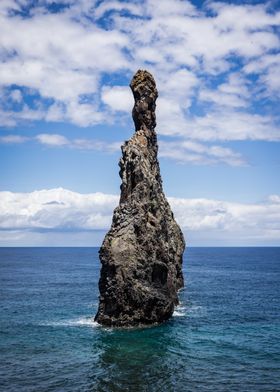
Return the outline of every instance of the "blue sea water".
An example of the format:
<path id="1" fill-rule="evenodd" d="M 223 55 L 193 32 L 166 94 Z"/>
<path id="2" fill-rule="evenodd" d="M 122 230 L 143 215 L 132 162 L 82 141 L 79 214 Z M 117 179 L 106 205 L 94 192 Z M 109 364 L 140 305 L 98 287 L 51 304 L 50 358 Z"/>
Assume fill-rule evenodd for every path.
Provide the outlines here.
<path id="1" fill-rule="evenodd" d="M 180 293 L 181 303 L 176 310 L 172 319 L 160 326 L 135 330 L 113 330 L 97 326 L 93 320 L 98 304 L 98 281 L 100 268 L 97 248 L 0 248 L 1 345 L 0 391 L 79 391 L 118 392 L 221 391 L 280 391 L 280 358 L 279 354 L 280 330 L 280 248 L 190 248 L 185 252 L 184 271 L 186 286 Z"/>

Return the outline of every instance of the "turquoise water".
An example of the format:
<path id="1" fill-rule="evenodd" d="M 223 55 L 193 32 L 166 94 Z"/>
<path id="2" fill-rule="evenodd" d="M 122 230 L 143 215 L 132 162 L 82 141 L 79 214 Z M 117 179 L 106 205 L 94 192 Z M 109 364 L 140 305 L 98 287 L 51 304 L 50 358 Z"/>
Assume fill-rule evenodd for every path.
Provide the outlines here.
<path id="1" fill-rule="evenodd" d="M 280 322 L 279 300 L 280 288 L 280 248 L 189 248 L 185 254 L 184 273 L 187 286 L 180 293 L 181 305 L 177 308 L 173 318 L 163 325 L 146 329 L 121 331 L 101 328 L 93 322 L 98 302 L 98 289 L 99 265 L 97 248 L 0 248 L 1 337 L 0 344 L 1 361 L 0 378 L 0 391 L 130 391 L 134 392 L 141 391 L 280 391 L 280 358 L 279 354 Z"/>

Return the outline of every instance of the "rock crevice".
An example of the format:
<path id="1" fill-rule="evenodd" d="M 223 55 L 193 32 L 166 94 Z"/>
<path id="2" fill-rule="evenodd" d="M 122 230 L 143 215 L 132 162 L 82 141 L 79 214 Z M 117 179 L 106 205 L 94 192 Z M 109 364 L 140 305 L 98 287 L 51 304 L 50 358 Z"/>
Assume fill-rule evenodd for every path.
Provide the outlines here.
<path id="1" fill-rule="evenodd" d="M 139 70 L 134 76 L 130 85 L 135 99 L 135 103 L 132 114 L 135 125 L 135 133 L 122 147 L 122 157 L 119 163 L 122 182 L 119 206 L 114 211 L 112 225 L 104 240 L 100 250 L 100 259 L 102 264 L 99 285 L 100 296 L 98 312 L 95 318 L 98 323 L 109 326 L 127 327 L 152 324 L 162 322 L 171 317 L 174 310 L 174 306 L 178 304 L 178 290 L 183 287 L 182 258 L 185 246 L 183 235 L 178 225 L 175 221 L 168 202 L 163 192 L 159 164 L 157 157 L 158 147 L 155 129 L 156 125 L 155 109 L 158 94 L 153 76 L 147 71 Z"/>

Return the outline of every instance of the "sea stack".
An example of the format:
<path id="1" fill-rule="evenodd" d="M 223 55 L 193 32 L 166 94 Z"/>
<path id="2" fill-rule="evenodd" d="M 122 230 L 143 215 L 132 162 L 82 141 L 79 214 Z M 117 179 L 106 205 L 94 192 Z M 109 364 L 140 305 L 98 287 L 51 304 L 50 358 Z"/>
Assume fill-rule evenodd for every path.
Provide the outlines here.
<path id="1" fill-rule="evenodd" d="M 103 326 L 130 327 L 142 326 L 160 323 L 171 317 L 175 307 L 178 303 L 178 290 L 183 287 L 182 258 L 185 247 L 184 237 L 174 217 L 168 202 L 163 192 L 159 164 L 157 157 L 158 151 L 157 136 L 155 131 L 156 123 L 155 111 L 158 94 L 154 78 L 147 70 L 138 70 L 134 76 L 130 85 L 135 101 L 132 114 L 135 125 L 135 133 L 122 147 L 122 157 L 119 163 L 122 182 L 119 206 L 114 211 L 112 225 L 104 240 L 99 252 L 102 265 L 99 283 L 100 297 L 98 311 L 94 319 Z"/>

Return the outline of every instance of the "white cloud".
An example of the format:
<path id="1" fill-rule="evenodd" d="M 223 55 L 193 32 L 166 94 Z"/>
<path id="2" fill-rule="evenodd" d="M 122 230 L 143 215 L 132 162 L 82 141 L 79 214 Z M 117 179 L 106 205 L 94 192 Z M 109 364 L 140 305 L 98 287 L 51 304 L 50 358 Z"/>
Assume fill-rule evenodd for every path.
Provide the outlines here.
<path id="1" fill-rule="evenodd" d="M 118 204 L 119 196 L 100 193 L 86 194 L 81 194 L 61 188 L 45 190 L 23 193 L 0 192 L 0 244 L 8 243 L 12 241 L 21 243 L 21 239 L 25 232 L 45 233 L 45 237 L 54 232 L 66 233 L 73 232 L 80 233 L 90 231 L 108 230 L 111 223 L 113 210 Z M 272 195 L 265 202 L 252 204 L 245 204 L 205 199 L 196 199 L 168 198 L 178 222 L 186 234 L 186 238 L 199 238 L 200 233 L 211 239 L 214 243 L 222 239 L 226 245 L 227 242 L 238 244 L 244 241 L 256 244 L 274 243 L 279 245 L 280 239 L 280 195 Z M 189 245 L 193 244 L 188 241 Z"/>
<path id="2" fill-rule="evenodd" d="M 108 1 L 99 4 L 94 11 L 94 17 L 98 19 L 102 17 L 108 12 L 119 12 L 124 11 L 124 10 L 129 12 L 133 15 L 141 15 L 141 11 L 142 11 L 140 6 L 136 4 L 125 2 L 121 3 L 118 1 L 110 1 L 106 0 Z"/>
<path id="3" fill-rule="evenodd" d="M 251 5 L 246 4 L 238 5 L 216 2 L 208 2 L 199 10 L 190 1 L 170 0 L 146 0 L 142 2 L 70 0 L 62 2 L 68 6 L 58 12 L 49 12 L 47 7 L 52 2 L 42 0 L 32 7 L 28 17 L 8 11 L 12 9 L 19 11 L 24 2 L 6 0 L 1 2 L 0 11 L 0 83 L 5 89 L 14 86 L 9 98 L 22 108 L 15 110 L 7 104 L 5 96 L 0 103 L 0 121 L 2 126 L 14 126 L 22 122 L 42 120 L 71 122 L 82 127 L 110 122 L 123 121 L 124 114 L 131 111 L 133 104 L 132 95 L 128 87 L 123 86 L 138 68 L 148 68 L 155 76 L 159 90 L 158 111 L 158 132 L 167 135 L 176 135 L 186 139 L 209 141 L 250 140 L 280 140 L 279 119 L 274 117 L 271 110 L 279 94 L 279 38 L 275 29 L 280 23 L 280 12 L 271 12 L 267 4 Z M 267 113 L 260 114 L 255 103 L 266 97 Z M 36 104 L 31 106 L 26 98 L 32 93 Z M 252 75 L 256 76 L 253 83 L 251 79 Z"/>
<path id="4" fill-rule="evenodd" d="M 0 192 L 1 201 L 0 212 L 1 219 L 0 228 L 14 230 L 19 229 L 40 230 L 44 229 L 53 230 L 88 230 L 103 229 L 109 227 L 113 208 L 118 204 L 118 196 L 110 195 L 99 193 L 84 195 L 69 191 L 61 188 L 56 189 L 36 191 L 29 193 Z"/>
<path id="5" fill-rule="evenodd" d="M 272 116 L 268 115 L 266 116 L 258 114 L 254 114 L 239 110 L 237 111 L 229 107 L 217 107 L 205 115 L 193 116 L 190 118 L 185 118 L 182 111 L 178 105 L 174 106 L 171 102 L 160 100 L 161 109 L 159 111 L 157 130 L 159 134 L 168 135 L 177 135 L 188 138 L 205 141 L 255 140 L 280 141 L 280 127 Z M 165 110 L 170 109 L 168 114 Z"/>
<path id="6" fill-rule="evenodd" d="M 106 104 L 114 111 L 118 111 L 131 112 L 134 102 L 132 94 L 130 90 L 127 86 L 113 86 L 115 87 L 104 86 L 102 89 L 101 95 L 102 97 L 102 101 Z"/>
<path id="7" fill-rule="evenodd" d="M 100 140 L 80 139 L 74 139 L 69 144 L 71 148 L 74 148 L 84 150 L 94 150 L 107 152 L 111 152 L 120 151 L 121 142 L 110 142 L 112 143 L 102 141 Z"/>
<path id="8" fill-rule="evenodd" d="M 240 30 L 257 31 L 266 28 L 270 25 L 278 26 L 280 21 L 280 16 L 279 12 L 274 14 L 269 12 L 269 4 L 249 5 L 248 4 L 240 5 L 228 4 L 224 2 L 213 2 L 208 5 L 210 9 L 216 11 L 217 15 L 216 21 L 219 25 L 222 32 L 223 31 L 228 28 L 236 29 Z"/>
<path id="9" fill-rule="evenodd" d="M 30 122 L 44 119 L 45 115 L 45 111 L 39 106 L 38 108 L 34 109 L 29 108 L 26 104 L 24 104 L 21 111 L 4 110 L 0 108 L 0 126 L 5 127 L 15 127 L 17 124 L 25 122 Z"/>
<path id="10" fill-rule="evenodd" d="M 36 136 L 36 140 L 37 140 L 42 144 L 44 144 L 52 146 L 61 146 L 66 145 L 69 143 L 68 139 L 61 135 L 55 134 L 39 134 Z"/>
<path id="11" fill-rule="evenodd" d="M 232 166 L 242 166 L 246 165 L 246 163 L 240 154 L 231 150 L 231 149 L 216 145 L 209 146 L 204 144 L 186 140 L 187 141 L 172 142 L 168 142 L 160 141 L 159 155 L 164 158 L 169 158 L 174 160 L 180 163 L 185 163 L 202 164 L 206 165 L 223 163 Z"/>
<path id="12" fill-rule="evenodd" d="M 0 137 L 0 143 L 9 144 L 19 144 L 24 143 L 30 139 L 24 136 L 18 135 L 6 135 L 8 136 L 4 136 Z"/>
<path id="13" fill-rule="evenodd" d="M 207 145 L 189 140 L 169 141 L 159 140 L 159 156 L 165 158 L 171 159 L 181 163 L 204 164 L 216 164 L 223 163 L 232 166 L 243 166 L 247 164 L 239 153 L 235 152 L 229 148 L 217 145 Z M 39 134 L 34 137 L 26 137 L 19 135 L 8 135 L 0 138 L 0 143 L 9 144 L 29 142 L 36 141 L 43 145 L 50 147 L 65 147 L 73 149 L 86 150 L 92 150 L 106 152 L 111 152 L 120 151 L 121 141 L 113 142 L 105 142 L 101 140 L 93 139 L 85 139 L 81 138 L 77 139 L 71 139 L 59 134 L 51 134 L 45 133 L 43 134 Z"/>
<path id="14" fill-rule="evenodd" d="M 278 195 L 270 195 L 268 199 L 270 203 L 277 204 L 279 203 L 280 205 L 280 196 Z"/>
<path id="15" fill-rule="evenodd" d="M 83 138 L 75 139 L 69 139 L 62 135 L 58 134 L 53 134 L 45 133 L 43 134 L 39 134 L 33 137 L 27 137 L 19 135 L 7 135 L 0 138 L 0 143 L 7 144 L 16 144 L 35 141 L 43 145 L 50 147 L 65 147 L 73 149 L 86 150 L 94 150 L 106 152 L 111 152 L 120 151 L 121 142 L 105 142 L 101 140 L 93 139 L 81 139 Z"/>
<path id="16" fill-rule="evenodd" d="M 10 94 L 11 97 L 14 102 L 18 103 L 22 102 L 22 98 L 23 99 L 21 91 L 18 89 L 14 89 Z"/>
<path id="17" fill-rule="evenodd" d="M 101 29 L 93 24 L 86 25 L 74 19 L 67 10 L 58 14 L 44 12 L 35 14 L 30 18 L 0 14 L 0 44 L 4 52 L 3 60 L 0 66 L 0 84 L 5 86 L 14 85 L 27 87 L 36 91 L 43 98 L 50 98 L 64 105 L 64 110 L 54 120 L 69 121 L 82 126 L 95 123 L 94 112 L 99 113 L 95 105 L 82 103 L 79 98 L 84 95 L 97 93 L 99 80 L 101 72 L 114 72 L 127 66 L 127 61 L 122 53 L 122 49 L 127 43 L 127 37 L 120 32 Z M 48 116 L 47 110 L 42 118 L 52 119 L 52 115 Z M 100 116 L 97 122 L 103 121 Z M 16 8 L 20 8 L 17 3 Z"/>
<path id="18" fill-rule="evenodd" d="M 227 106 L 233 108 L 243 108 L 249 105 L 248 101 L 250 97 L 249 82 L 241 74 L 233 73 L 228 75 L 228 81 L 218 85 L 216 89 L 205 88 L 201 88 L 199 95 L 200 100 L 210 102 L 214 104 L 219 107 Z M 250 87 L 251 91 L 253 89 L 251 85 Z"/>
<path id="19" fill-rule="evenodd" d="M 253 74 L 259 76 L 259 83 L 262 88 L 266 87 L 265 91 L 263 92 L 261 96 L 272 96 L 279 97 L 280 85 L 279 77 L 278 76 L 280 72 L 280 53 L 276 54 L 268 54 L 261 57 L 255 58 L 248 63 L 244 68 L 244 72 L 248 74 Z"/>
<path id="20" fill-rule="evenodd" d="M 14 58 L 9 61 L 5 62 L 0 65 L 0 71 L 1 77 L 0 82 L 4 85 L 9 85 L 13 84 L 23 86 L 38 90 L 42 97 L 53 98 L 60 100 L 70 100 L 74 99 L 81 94 L 85 94 L 95 92 L 97 87 L 97 82 L 94 75 L 89 75 L 77 71 L 66 69 L 60 70 L 53 65 L 43 64 L 42 59 L 26 59 L 20 62 L 18 58 Z M 44 54 L 48 57 L 48 52 Z"/>
<path id="21" fill-rule="evenodd" d="M 216 7 L 216 15 L 207 17 L 204 13 L 197 10 L 189 3 L 176 0 L 168 1 L 163 2 L 150 1 L 144 2 L 148 6 L 147 15 L 151 18 L 147 20 L 133 20 L 122 17 L 115 17 L 119 27 L 128 32 L 139 46 L 148 44 L 152 49 L 161 49 L 160 51 L 168 62 L 168 54 L 171 47 L 180 48 L 180 53 L 187 53 L 186 57 L 181 56 L 182 65 L 190 65 L 183 60 L 190 54 L 198 59 L 202 57 L 204 66 L 210 71 L 215 71 L 214 62 L 225 59 L 231 54 L 233 54 L 247 58 L 260 55 L 268 50 L 279 46 L 278 37 L 270 31 L 271 26 L 277 26 L 279 22 L 279 14 L 273 15 L 267 12 L 264 6 L 252 7 L 244 5 L 240 7 L 232 5 L 223 4 L 223 7 Z"/>

